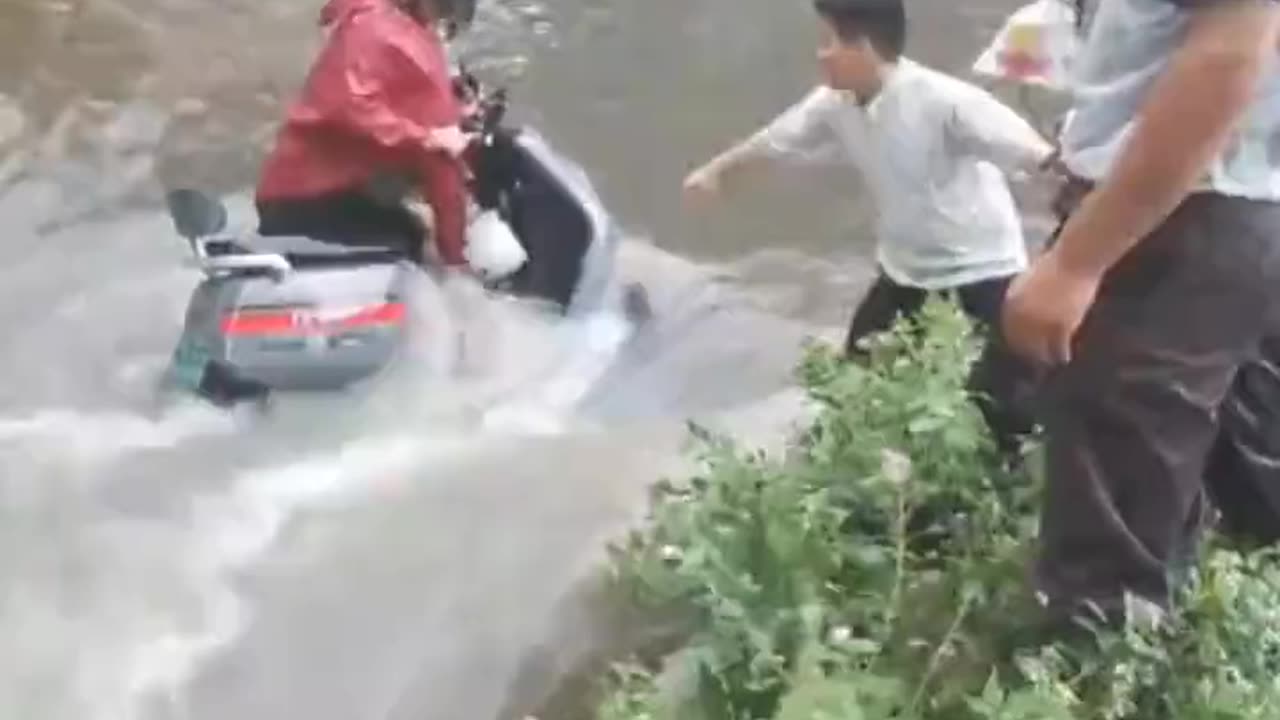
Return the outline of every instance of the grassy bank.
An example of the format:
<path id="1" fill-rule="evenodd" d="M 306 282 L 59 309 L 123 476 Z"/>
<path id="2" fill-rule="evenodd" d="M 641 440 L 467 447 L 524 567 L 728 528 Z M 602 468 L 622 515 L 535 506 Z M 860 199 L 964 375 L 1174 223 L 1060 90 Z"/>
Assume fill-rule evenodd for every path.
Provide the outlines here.
<path id="1" fill-rule="evenodd" d="M 615 579 L 634 606 L 648 612 L 692 618 L 681 651 L 661 657 L 636 656 L 601 679 L 597 716 L 603 720 L 976 720 L 1280 718 L 1280 571 L 1264 557 L 1245 557 L 1209 543 L 1173 620 L 1157 631 L 1132 628 L 1074 647 L 1030 642 L 1038 613 L 1026 583 L 1040 491 L 1036 477 L 1003 469 L 963 388 L 968 364 L 978 349 L 967 322 L 953 307 L 938 302 L 928 307 L 921 340 L 908 341 L 905 326 L 876 346 L 870 369 L 845 366 L 828 347 L 812 346 L 798 374 L 821 412 L 796 437 L 786 457 L 771 457 L 698 430 L 704 472 L 684 482 L 663 484 L 655 494 L 650 525 L 615 550 Z"/>

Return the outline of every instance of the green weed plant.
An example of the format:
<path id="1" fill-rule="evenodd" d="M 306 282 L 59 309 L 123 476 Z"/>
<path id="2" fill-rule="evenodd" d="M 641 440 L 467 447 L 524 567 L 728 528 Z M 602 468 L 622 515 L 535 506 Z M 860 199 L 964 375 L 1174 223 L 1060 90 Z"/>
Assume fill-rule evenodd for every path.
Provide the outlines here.
<path id="1" fill-rule="evenodd" d="M 693 427 L 702 471 L 685 482 L 661 484 L 654 493 L 651 522 L 614 549 L 614 579 L 638 607 L 692 616 L 683 650 L 661 658 L 639 656 L 612 668 L 597 715 L 602 720 L 1271 720 L 1280 718 L 1280 571 L 1267 554 L 1246 556 L 1209 543 L 1170 620 L 1159 628 L 1104 631 L 1087 647 L 1029 642 L 1040 614 L 1028 588 L 1027 567 L 1034 547 L 1040 489 L 1036 477 L 1001 462 L 965 386 L 969 367 L 981 348 L 970 324 L 952 303 L 934 298 L 916 323 L 904 322 L 870 344 L 871 362 L 849 365 L 830 346 L 811 344 L 797 373 L 818 411 L 782 456 L 773 457 Z"/>

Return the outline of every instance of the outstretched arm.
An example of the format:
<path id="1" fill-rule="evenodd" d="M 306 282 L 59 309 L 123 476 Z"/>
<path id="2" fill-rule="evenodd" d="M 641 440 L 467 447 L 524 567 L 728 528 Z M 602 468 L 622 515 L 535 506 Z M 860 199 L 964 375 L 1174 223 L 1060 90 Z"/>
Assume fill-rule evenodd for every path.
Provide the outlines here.
<path id="1" fill-rule="evenodd" d="M 718 195 L 725 184 L 786 158 L 797 157 L 804 158 L 833 153 L 838 150 L 837 141 L 831 126 L 832 113 L 838 109 L 841 100 L 836 92 L 824 87 L 819 87 L 764 128 L 732 146 L 692 173 L 685 183 L 686 193 L 692 195 Z"/>

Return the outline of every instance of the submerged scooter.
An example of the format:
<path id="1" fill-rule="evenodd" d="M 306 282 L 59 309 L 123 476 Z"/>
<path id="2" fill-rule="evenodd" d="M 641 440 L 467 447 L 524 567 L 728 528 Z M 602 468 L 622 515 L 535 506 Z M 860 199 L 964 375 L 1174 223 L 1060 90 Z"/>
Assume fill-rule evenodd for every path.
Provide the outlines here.
<path id="1" fill-rule="evenodd" d="M 163 382 L 165 390 L 195 395 L 221 406 L 261 400 L 280 392 L 337 392 L 377 376 L 396 360 L 404 344 L 409 314 L 406 292 L 419 267 L 391 248 L 345 246 L 303 237 L 270 237 L 227 231 L 227 212 L 221 202 L 192 189 L 177 189 L 166 195 L 175 230 L 188 241 L 202 278 L 189 300 L 184 327 Z M 617 294 L 612 267 L 621 235 L 582 169 L 555 151 L 535 130 L 505 126 L 507 99 L 503 90 L 481 95 L 479 83 L 468 76 L 465 81 L 481 100 L 477 121 L 480 134 L 471 192 L 480 211 L 495 211 L 510 227 L 528 258 L 516 273 L 489 285 L 494 291 L 543 301 L 554 312 L 571 317 L 604 309 L 606 303 L 625 296 L 634 304 L 637 288 Z"/>

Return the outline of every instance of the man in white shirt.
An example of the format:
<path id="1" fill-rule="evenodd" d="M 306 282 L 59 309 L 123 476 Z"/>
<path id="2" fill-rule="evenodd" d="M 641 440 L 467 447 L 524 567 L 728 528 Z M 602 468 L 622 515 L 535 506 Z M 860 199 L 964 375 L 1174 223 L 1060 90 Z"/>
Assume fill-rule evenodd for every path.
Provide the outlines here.
<path id="1" fill-rule="evenodd" d="M 860 340 L 889 328 L 897 318 L 916 314 L 932 291 L 954 291 L 964 311 L 988 329 L 996 327 L 1008 282 L 1026 268 L 1028 259 L 1019 216 L 1006 180 L 1006 173 L 1035 172 L 1053 155 L 1053 148 L 1023 118 L 983 90 L 903 57 L 907 22 L 901 0 L 815 0 L 822 36 L 817 55 L 825 82 L 771 124 L 690 174 L 685 183 L 686 196 L 694 203 L 718 197 L 726 181 L 750 167 L 788 159 L 841 158 L 853 163 L 863 175 L 876 203 L 879 277 L 854 314 L 845 344 L 848 355 L 857 357 Z M 1026 375 L 1008 353 L 988 353 L 982 375 L 999 377 L 1006 388 L 984 387 L 984 394 L 1007 397 L 1013 386 L 1008 376 Z M 1029 429 L 1028 419 L 992 421 L 996 408 L 983 403 L 989 422 L 1013 422 L 1020 432 Z"/>

